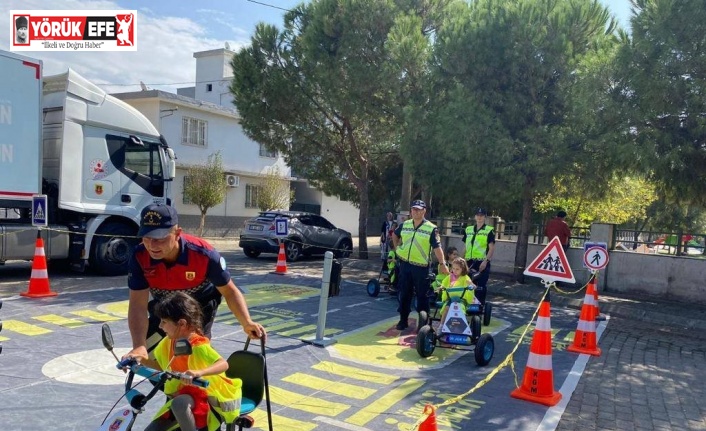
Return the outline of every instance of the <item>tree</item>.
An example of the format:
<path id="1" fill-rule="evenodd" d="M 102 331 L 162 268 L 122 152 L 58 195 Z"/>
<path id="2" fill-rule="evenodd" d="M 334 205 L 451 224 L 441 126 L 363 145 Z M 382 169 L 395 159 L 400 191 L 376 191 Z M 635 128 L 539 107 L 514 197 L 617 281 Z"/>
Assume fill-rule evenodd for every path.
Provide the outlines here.
<path id="1" fill-rule="evenodd" d="M 563 208 L 568 214 L 567 222 L 574 225 L 587 226 L 596 221 L 619 224 L 632 223 L 637 223 L 647 218 L 647 210 L 658 200 L 654 185 L 641 178 L 614 176 L 605 180 L 607 188 L 599 194 L 593 193 L 586 187 L 582 178 L 576 175 L 566 174 L 554 178 L 554 191 L 539 194 L 535 197 L 534 204 L 535 208 L 539 213 L 552 214 Z"/>
<path id="2" fill-rule="evenodd" d="M 466 202 L 465 211 L 480 204 L 494 210 L 498 207 L 521 206 L 522 216 L 515 258 L 515 278 L 522 282 L 535 194 L 553 189 L 555 175 L 578 166 L 587 171 L 588 162 L 606 164 L 605 173 L 612 174 L 609 154 L 614 143 L 607 139 L 598 114 L 606 108 L 601 104 L 609 94 L 609 81 L 597 79 L 594 74 L 597 65 L 605 64 L 615 40 L 615 22 L 605 8 L 593 0 L 479 0 L 459 6 L 450 23 L 442 27 L 435 40 L 434 97 L 429 104 L 425 120 L 415 122 L 420 138 L 411 142 L 405 152 L 424 154 L 424 159 L 417 158 L 413 170 L 448 200 L 455 194 Z"/>
<path id="3" fill-rule="evenodd" d="M 706 8 L 701 0 L 632 0 L 634 15 L 631 20 L 632 38 L 624 44 L 619 57 L 619 73 L 615 88 L 615 96 L 622 104 L 625 122 L 623 127 L 635 141 L 632 162 L 658 183 L 659 191 L 673 206 L 706 205 L 706 96 Z"/>
<path id="4" fill-rule="evenodd" d="M 259 186 L 256 204 L 261 211 L 265 211 L 277 209 L 289 209 L 291 203 L 294 199 L 294 191 L 289 188 L 289 183 L 282 178 L 279 168 L 275 166 L 268 171 L 264 176 L 262 184 Z"/>
<path id="5" fill-rule="evenodd" d="M 416 8 L 439 1 L 386 0 L 313 0 L 286 14 L 282 31 L 271 25 L 258 24 L 250 45 L 237 53 L 232 60 L 233 76 L 231 91 L 242 119 L 243 130 L 252 139 L 283 154 L 285 160 L 295 171 L 328 194 L 353 201 L 360 209 L 359 221 L 360 255 L 367 258 L 367 220 L 369 209 L 370 181 L 384 171 L 389 158 L 384 156 L 399 149 L 398 94 L 401 72 L 390 51 L 397 44 L 387 36 L 392 32 L 397 35 L 408 33 L 421 34 L 426 21 L 419 19 L 414 26 L 399 18 L 409 11 L 414 16 Z"/>
<path id="6" fill-rule="evenodd" d="M 184 194 L 186 199 L 193 204 L 198 206 L 201 215 L 198 233 L 199 236 L 203 234 L 205 223 L 206 214 L 209 209 L 219 204 L 224 200 L 227 189 L 227 185 L 224 179 L 224 172 L 222 162 L 222 158 L 219 151 L 208 156 L 207 163 L 193 166 L 188 169 L 184 189 Z"/>

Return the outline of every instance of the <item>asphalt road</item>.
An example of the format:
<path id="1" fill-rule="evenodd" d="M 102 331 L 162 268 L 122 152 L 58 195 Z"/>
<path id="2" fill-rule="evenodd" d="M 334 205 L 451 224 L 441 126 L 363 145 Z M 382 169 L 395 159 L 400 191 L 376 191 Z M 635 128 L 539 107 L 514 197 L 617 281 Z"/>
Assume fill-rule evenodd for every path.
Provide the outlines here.
<path id="1" fill-rule="evenodd" d="M 538 304 L 496 297 L 492 325 L 483 329 L 494 334 L 496 355 L 487 367 L 476 366 L 472 353 L 437 349 L 430 359 L 420 359 L 414 348 L 414 333 L 394 331 L 396 301 L 391 296 L 369 297 L 364 289 L 368 279 L 376 276 L 376 262 L 345 261 L 341 296 L 329 299 L 323 343 L 336 341 L 325 348 L 310 344 L 316 333 L 319 312 L 322 259 L 317 257 L 288 265 L 287 276 L 272 275 L 276 262 L 275 255 L 248 260 L 236 248 L 223 251 L 235 281 L 244 291 L 254 317 L 265 324 L 269 332 L 268 361 L 275 430 L 405 430 L 420 417 L 425 403 L 439 404 L 477 388 L 438 411 L 439 430 L 614 429 L 706 429 L 704 352 L 703 341 L 677 331 L 656 331 L 639 320 L 609 319 L 600 329 L 603 355 L 591 358 L 566 352 L 577 326 L 576 309 L 552 307 L 554 387 L 565 395 L 561 403 L 551 408 L 511 398 L 509 394 L 521 380 L 527 360 L 531 332 L 513 356 L 516 375 L 506 366 L 483 383 L 515 346 Z M 0 298 L 6 299 L 0 317 L 5 323 L 0 338 L 5 348 L 0 357 L 0 414 L 3 430 L 93 430 L 120 396 L 122 375 L 112 370 L 112 357 L 100 345 L 100 325 L 106 321 L 113 329 L 119 351 L 130 344 L 125 319 L 127 291 L 125 277 L 100 277 L 56 271 L 50 271 L 51 288 L 60 294 L 55 298 L 29 299 L 16 296 L 27 289 L 30 263 L 12 262 L 0 268 Z M 222 308 L 214 328 L 214 346 L 223 353 L 241 349 L 244 337 L 235 320 Z M 155 401 L 138 420 L 136 429 L 142 429 L 158 406 Z M 266 429 L 264 403 L 256 414 L 256 428 Z"/>

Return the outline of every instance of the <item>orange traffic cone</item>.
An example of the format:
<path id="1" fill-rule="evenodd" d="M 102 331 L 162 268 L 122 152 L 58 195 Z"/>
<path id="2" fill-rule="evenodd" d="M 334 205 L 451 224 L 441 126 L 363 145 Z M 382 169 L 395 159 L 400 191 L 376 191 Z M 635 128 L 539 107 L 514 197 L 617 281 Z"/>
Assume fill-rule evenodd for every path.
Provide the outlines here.
<path id="1" fill-rule="evenodd" d="M 434 406 L 430 404 L 426 404 L 424 408 L 423 414 L 429 415 L 419 426 L 418 431 L 436 431 L 438 430 L 436 422 L 435 410 Z"/>
<path id="2" fill-rule="evenodd" d="M 27 292 L 20 293 L 21 296 L 32 297 L 32 298 L 56 296 L 57 293 L 51 291 L 48 277 L 47 264 L 44 248 L 43 240 L 41 237 L 41 232 L 38 231 L 37 235 L 34 258 L 32 262 L 32 270 Z"/>
<path id="3" fill-rule="evenodd" d="M 595 313 L 595 284 L 591 281 L 588 285 L 581 311 L 577 328 L 572 345 L 571 344 L 566 350 L 576 353 L 582 353 L 596 356 L 600 356 L 601 350 L 597 345 Z"/>
<path id="4" fill-rule="evenodd" d="M 554 390 L 552 362 L 552 337 L 550 317 L 550 307 L 549 292 L 540 306 L 531 345 L 527 364 L 521 386 L 510 393 L 511 397 L 533 402 L 549 406 L 554 406 L 561 400 L 562 394 Z"/>
<path id="5" fill-rule="evenodd" d="M 287 274 L 287 268 L 284 242 L 280 242 L 277 262 L 276 267 L 274 274 Z"/>
<path id="6" fill-rule="evenodd" d="M 597 280 L 598 272 L 594 273 L 589 282 L 589 284 L 593 284 L 594 298 L 594 316 L 596 321 L 602 321 L 606 320 L 605 316 L 600 315 L 599 303 L 599 299 L 597 285 Z"/>

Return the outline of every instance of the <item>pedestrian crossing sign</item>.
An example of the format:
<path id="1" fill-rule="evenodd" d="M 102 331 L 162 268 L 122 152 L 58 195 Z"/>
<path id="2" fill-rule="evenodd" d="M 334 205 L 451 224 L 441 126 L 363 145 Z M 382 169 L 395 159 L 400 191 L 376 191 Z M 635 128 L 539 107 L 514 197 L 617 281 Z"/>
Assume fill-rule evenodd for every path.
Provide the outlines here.
<path id="1" fill-rule="evenodd" d="M 564 250 L 559 241 L 558 237 L 554 237 L 525 270 L 524 275 L 539 277 L 546 281 L 562 281 L 574 283 L 575 279 Z"/>
<path id="2" fill-rule="evenodd" d="M 47 212 L 47 195 L 32 195 L 32 225 L 36 227 L 48 227 Z"/>

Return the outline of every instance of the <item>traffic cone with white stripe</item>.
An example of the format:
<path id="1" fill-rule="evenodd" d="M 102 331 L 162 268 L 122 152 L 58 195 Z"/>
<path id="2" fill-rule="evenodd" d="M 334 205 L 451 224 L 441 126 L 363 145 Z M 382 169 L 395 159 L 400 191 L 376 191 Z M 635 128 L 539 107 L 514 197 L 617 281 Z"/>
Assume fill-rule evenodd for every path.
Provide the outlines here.
<path id="1" fill-rule="evenodd" d="M 606 317 L 600 314 L 599 303 L 599 297 L 598 293 L 597 282 L 598 272 L 596 271 L 592 276 L 590 280 L 589 279 L 589 284 L 593 284 L 594 298 L 594 316 L 596 321 L 602 321 L 606 320 Z"/>
<path id="2" fill-rule="evenodd" d="M 592 355 L 597 356 L 601 356 L 601 350 L 597 345 L 595 310 L 595 283 L 589 282 L 582 307 L 577 328 L 572 345 L 567 347 L 567 351 Z"/>
<path id="3" fill-rule="evenodd" d="M 530 348 L 529 356 L 522 383 L 520 387 L 511 392 L 511 397 L 550 406 L 556 405 L 562 399 L 562 394 L 554 390 L 552 359 L 552 337 L 550 317 L 550 303 L 548 291 L 540 307 Z"/>
<path id="4" fill-rule="evenodd" d="M 27 292 L 19 293 L 23 296 L 35 298 L 56 296 L 57 293 L 51 291 L 48 277 L 47 263 L 45 253 L 43 240 L 41 236 L 41 231 L 38 231 L 37 235 L 34 258 L 32 262 L 32 270 Z"/>
<path id="5" fill-rule="evenodd" d="M 279 247 L 278 258 L 274 274 L 287 274 L 287 265 L 286 260 L 285 247 L 284 242 L 280 242 Z"/>
<path id="6" fill-rule="evenodd" d="M 438 431 L 436 420 L 435 411 L 436 410 L 434 406 L 430 404 L 426 404 L 424 410 L 423 414 L 428 415 L 426 419 L 418 426 L 418 431 Z"/>

